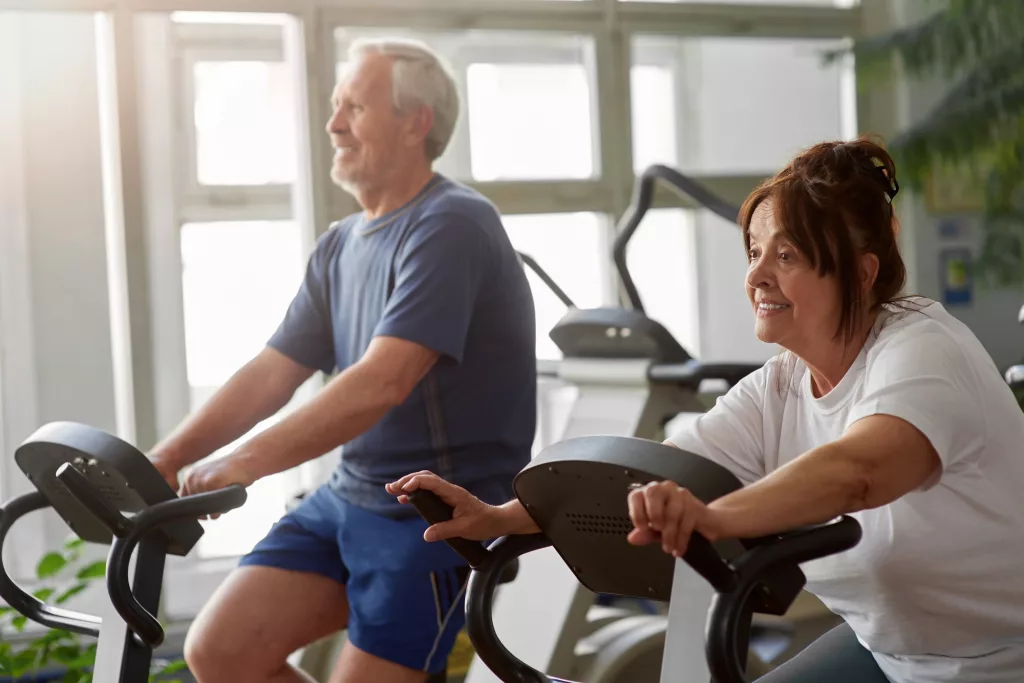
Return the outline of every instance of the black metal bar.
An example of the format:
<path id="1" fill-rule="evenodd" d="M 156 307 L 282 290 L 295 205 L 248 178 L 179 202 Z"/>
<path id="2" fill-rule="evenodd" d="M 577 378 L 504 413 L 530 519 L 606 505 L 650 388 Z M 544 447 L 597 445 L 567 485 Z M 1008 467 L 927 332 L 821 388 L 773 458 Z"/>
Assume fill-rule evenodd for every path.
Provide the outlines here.
<path id="1" fill-rule="evenodd" d="M 741 643 L 738 634 L 743 627 L 743 618 L 749 619 L 748 607 L 752 595 L 766 572 L 779 565 L 795 565 L 847 550 L 855 546 L 861 538 L 861 527 L 855 519 L 843 516 L 839 520 L 783 534 L 751 550 L 736 561 L 736 571 L 739 576 L 738 585 L 731 591 L 718 593 L 714 596 L 707 623 L 706 642 L 707 659 L 714 683 L 746 683 L 744 661 L 740 654 Z"/>
<path id="2" fill-rule="evenodd" d="M 114 536 L 120 538 L 126 536 L 132 530 L 132 522 L 106 500 L 87 478 L 70 463 L 64 463 L 56 470 L 56 476 L 72 495 L 77 499 L 112 532 Z"/>
<path id="3" fill-rule="evenodd" d="M 154 647 L 127 625 L 110 636 L 121 639 L 114 660 L 99 662 L 104 668 L 96 671 L 96 681 L 145 681 L 149 679 Z M 157 533 L 141 539 L 135 557 L 134 579 L 132 583 L 134 596 L 146 611 L 154 614 L 158 612 L 166 557 L 166 548 L 164 540 Z M 105 630 L 104 637 L 108 636 Z"/>
<path id="4" fill-rule="evenodd" d="M 578 308 L 574 302 L 540 265 L 529 255 L 521 252 L 517 252 L 519 257 L 525 265 L 529 267 L 568 308 Z"/>
<path id="5" fill-rule="evenodd" d="M 154 648 L 163 642 L 164 634 L 163 628 L 152 612 L 140 603 L 133 594 L 128 578 L 129 562 L 135 547 L 145 535 L 164 524 L 181 519 L 196 519 L 212 514 L 223 513 L 241 506 L 245 502 L 247 495 L 244 488 L 236 485 L 220 490 L 177 499 L 157 504 L 142 511 L 133 518 L 133 528 L 127 536 L 115 539 L 109 555 L 107 575 L 108 592 L 115 608 L 124 620 L 143 642 Z"/>
<path id="6" fill-rule="evenodd" d="M 475 569 L 470 575 L 466 593 L 466 621 L 468 634 L 477 654 L 489 669 L 504 683 L 551 683 L 549 677 L 524 663 L 507 650 L 497 636 L 493 622 L 493 605 L 496 590 L 506 576 L 507 572 L 519 556 L 551 545 L 551 541 L 543 534 L 507 536 L 497 539 L 488 550 L 479 543 L 460 538 L 447 539 L 447 543 Z M 452 519 L 453 508 L 431 491 L 419 490 L 409 494 L 409 500 L 425 520 L 432 524 Z"/>
<path id="7" fill-rule="evenodd" d="M 15 498 L 0 508 L 0 595 L 9 606 L 28 618 L 49 628 L 64 630 L 86 636 L 98 637 L 102 620 L 96 616 L 63 609 L 45 604 L 19 587 L 9 575 L 2 559 L 3 544 L 13 524 L 22 517 L 32 512 L 49 507 L 49 503 L 41 493 L 33 492 Z"/>
<path id="8" fill-rule="evenodd" d="M 707 539 L 698 533 L 693 533 L 690 538 L 686 553 L 681 557 L 719 592 L 727 592 L 735 588 L 739 580 L 737 572 L 724 560 Z"/>
<path id="9" fill-rule="evenodd" d="M 619 274 L 632 306 L 637 311 L 644 312 L 644 307 L 626 263 L 626 247 L 643 217 L 652 206 L 656 181 L 663 181 L 680 193 L 688 196 L 702 206 L 728 221 L 736 223 L 740 209 L 715 195 L 691 178 L 672 168 L 659 164 L 655 164 L 646 169 L 640 178 L 635 188 L 633 201 L 620 223 L 620 229 L 613 248 L 613 258 Z"/>
<path id="10" fill-rule="evenodd" d="M 466 594 L 466 616 L 467 630 L 474 650 L 488 668 L 504 683 L 550 683 L 549 677 L 521 661 L 505 648 L 496 634 L 493 621 L 493 614 L 495 594 L 506 568 L 521 555 L 550 546 L 552 542 L 543 534 L 505 536 L 490 546 L 488 560 L 471 574 Z"/>
<path id="11" fill-rule="evenodd" d="M 451 520 L 453 515 L 453 508 L 446 503 L 432 491 L 424 490 L 418 490 L 409 494 L 409 501 L 426 521 L 431 525 L 446 521 Z M 452 538 L 447 541 L 450 547 L 466 560 L 471 567 L 476 568 L 483 564 L 489 557 L 488 551 L 481 543 L 461 538 Z"/>

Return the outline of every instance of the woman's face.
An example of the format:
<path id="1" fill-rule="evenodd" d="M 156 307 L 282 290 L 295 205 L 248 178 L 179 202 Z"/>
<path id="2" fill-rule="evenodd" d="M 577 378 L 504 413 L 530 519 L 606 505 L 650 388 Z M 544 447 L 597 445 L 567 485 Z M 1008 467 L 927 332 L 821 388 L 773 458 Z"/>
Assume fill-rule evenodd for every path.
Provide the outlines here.
<path id="1" fill-rule="evenodd" d="M 831 276 L 821 277 L 804 255 L 797 250 L 773 220 L 770 199 L 759 204 L 752 217 L 749 228 L 748 270 L 746 280 L 746 290 L 755 312 L 755 335 L 763 342 L 777 344 L 801 356 L 833 343 L 841 314 L 838 282 Z"/>

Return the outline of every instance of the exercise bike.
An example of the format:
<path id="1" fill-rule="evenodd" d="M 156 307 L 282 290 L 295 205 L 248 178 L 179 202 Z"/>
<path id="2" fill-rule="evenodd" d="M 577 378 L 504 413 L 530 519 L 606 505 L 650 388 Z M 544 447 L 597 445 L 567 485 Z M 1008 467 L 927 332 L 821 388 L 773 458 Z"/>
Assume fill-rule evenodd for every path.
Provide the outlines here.
<path id="1" fill-rule="evenodd" d="M 625 539 L 633 527 L 628 513 L 627 492 L 652 481 L 673 480 L 707 503 L 740 488 L 742 484 L 726 469 L 701 456 L 655 442 L 631 437 L 588 436 L 562 441 L 544 450 L 514 479 L 515 494 L 542 532 L 500 538 L 488 546 L 464 539 L 449 539 L 449 544 L 473 567 L 466 596 L 467 629 L 478 656 L 503 683 L 570 683 L 544 674 L 512 654 L 498 638 L 492 616 L 496 590 L 505 567 L 527 553 L 552 547 L 582 585 L 596 593 L 669 601 L 676 562 L 657 545 L 633 546 Z M 683 560 L 716 591 L 706 620 L 705 653 L 713 683 L 745 683 L 745 660 L 753 614 L 785 614 L 806 582 L 799 564 L 851 549 L 860 541 L 861 527 L 855 519 L 845 516 L 832 521 L 754 540 L 710 542 L 694 533 Z M 410 502 L 430 524 L 451 519 L 452 509 L 432 492 L 420 491 L 410 494 Z M 692 681 L 684 672 L 662 669 L 661 683 Z M 666 642 L 674 641 L 671 625 Z"/>
<path id="2" fill-rule="evenodd" d="M 198 519 L 236 509 L 246 502 L 246 489 L 235 485 L 218 491 L 179 498 L 144 454 L 125 442 L 96 428 L 63 421 L 42 426 L 16 450 L 15 461 L 37 490 L 11 500 L 0 508 L 0 550 L 12 525 L 27 514 L 50 506 L 85 542 L 111 545 L 105 575 L 110 602 L 100 617 L 45 604 L 19 587 L 6 571 L 0 551 L 0 595 L 15 611 L 47 627 L 98 638 L 93 676 L 96 683 L 144 683 L 149 680 L 153 650 L 163 643 L 165 632 L 155 615 L 159 606 L 166 555 L 186 556 L 204 533 Z M 134 552 L 134 571 L 130 582 L 129 578 Z"/>

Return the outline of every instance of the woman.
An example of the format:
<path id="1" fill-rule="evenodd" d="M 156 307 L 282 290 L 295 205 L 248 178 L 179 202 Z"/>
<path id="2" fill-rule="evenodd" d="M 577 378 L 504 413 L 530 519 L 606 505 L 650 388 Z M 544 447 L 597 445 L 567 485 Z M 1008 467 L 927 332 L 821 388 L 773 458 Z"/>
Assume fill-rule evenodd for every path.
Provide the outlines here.
<path id="1" fill-rule="evenodd" d="M 994 364 L 974 335 L 934 301 L 898 297 L 905 279 L 891 200 L 898 189 L 893 161 L 883 149 L 867 139 L 819 144 L 798 155 L 783 171 L 757 188 L 743 205 L 739 219 L 749 262 L 746 284 L 759 340 L 782 346 L 785 352 L 736 385 L 708 412 L 668 439 L 669 444 L 706 456 L 730 469 L 747 486 L 706 506 L 672 482 L 653 483 L 628 495 L 633 544 L 660 543 L 665 552 L 680 556 L 694 530 L 711 539 L 755 537 L 850 514 L 862 524 L 863 538 L 853 550 L 804 565 L 808 588 L 846 622 L 762 679 L 765 683 L 856 682 L 1020 682 L 1024 674 L 1024 417 Z M 431 489 L 456 508 L 454 520 L 428 528 L 424 538 L 434 541 L 456 536 L 480 539 L 538 530 L 517 500 L 492 508 L 430 473 L 416 473 L 387 486 L 398 497 L 418 488 Z"/>

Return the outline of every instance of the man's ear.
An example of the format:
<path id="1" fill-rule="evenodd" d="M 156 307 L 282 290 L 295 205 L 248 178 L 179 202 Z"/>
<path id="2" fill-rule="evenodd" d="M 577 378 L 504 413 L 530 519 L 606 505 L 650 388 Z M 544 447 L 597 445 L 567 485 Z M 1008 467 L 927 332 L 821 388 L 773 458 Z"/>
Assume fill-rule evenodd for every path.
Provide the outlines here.
<path id="1" fill-rule="evenodd" d="M 409 146 L 421 145 L 429 134 L 433 127 L 434 123 L 434 114 L 432 108 L 422 104 L 409 114 L 406 141 Z"/>

